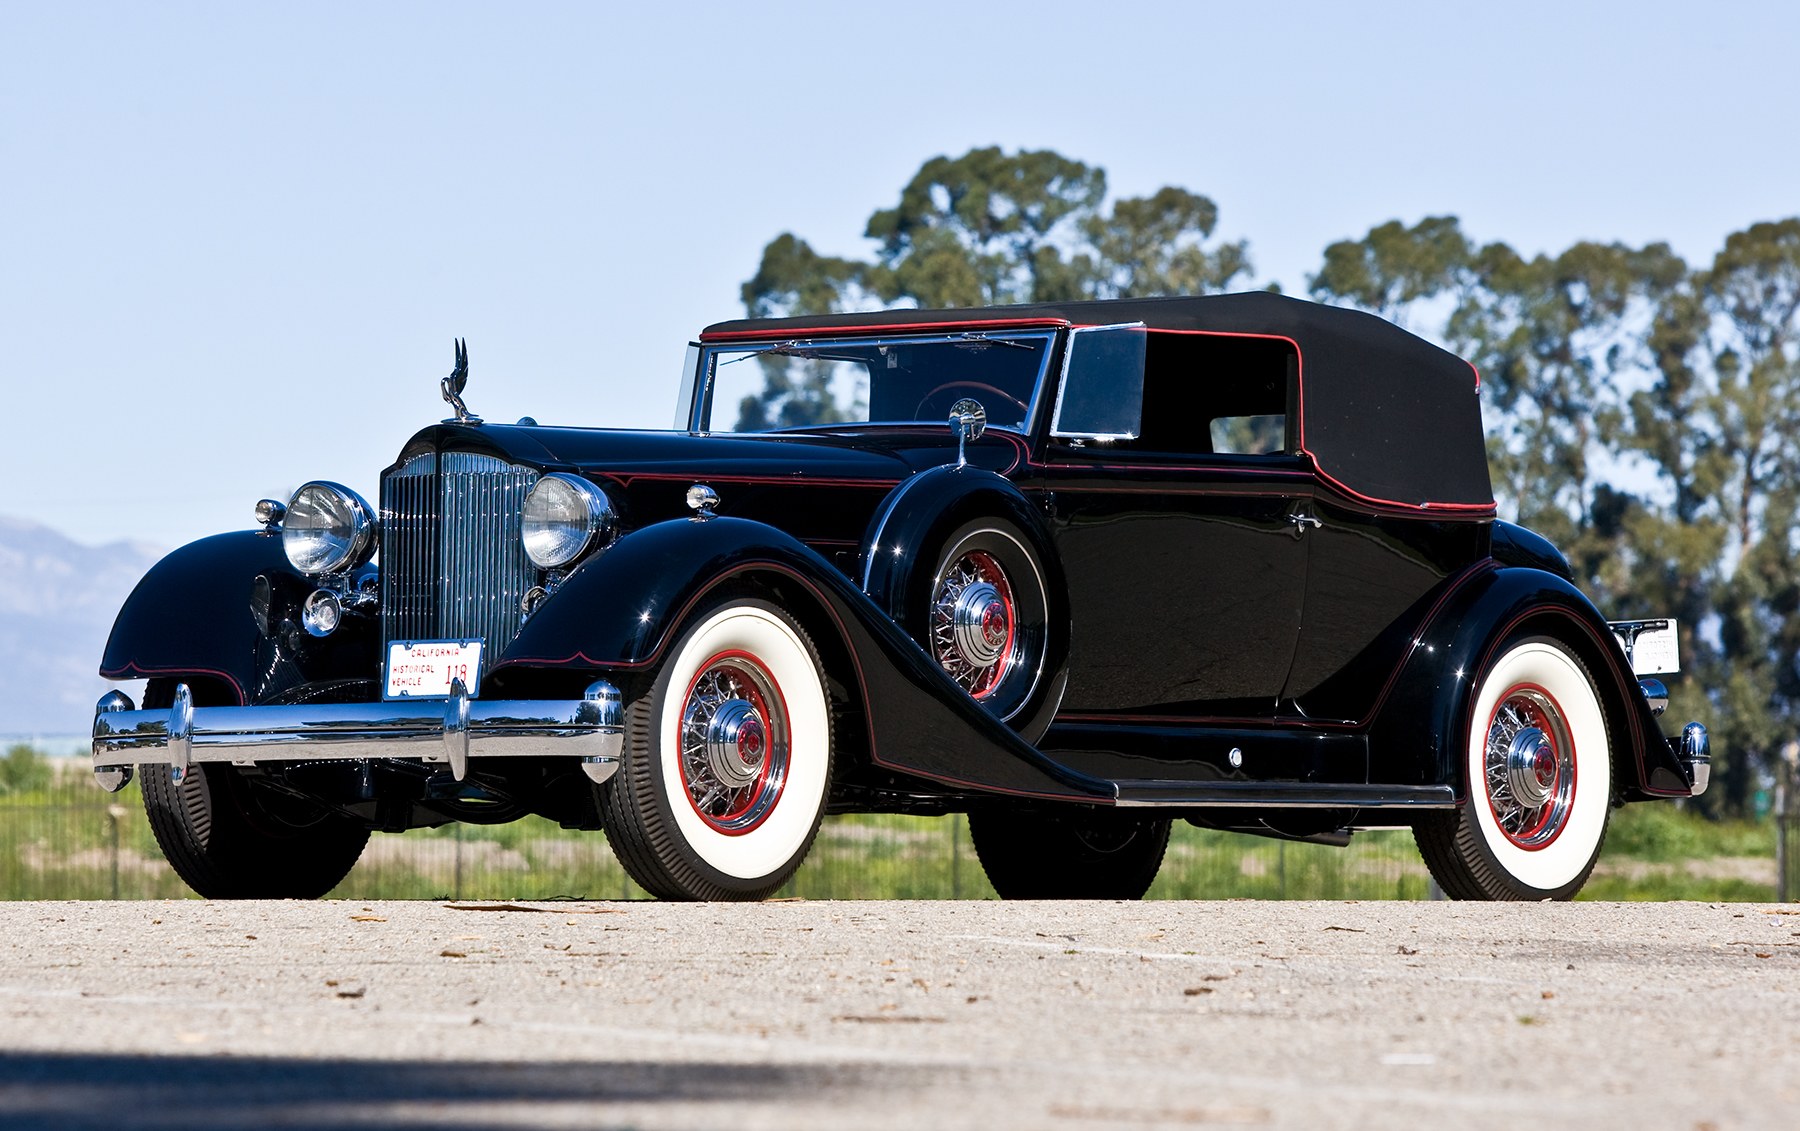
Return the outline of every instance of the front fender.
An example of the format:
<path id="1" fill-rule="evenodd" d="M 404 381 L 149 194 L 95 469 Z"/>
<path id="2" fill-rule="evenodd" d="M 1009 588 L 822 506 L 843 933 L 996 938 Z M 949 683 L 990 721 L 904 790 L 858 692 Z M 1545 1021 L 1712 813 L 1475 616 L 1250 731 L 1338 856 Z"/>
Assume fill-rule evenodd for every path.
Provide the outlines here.
<path id="1" fill-rule="evenodd" d="M 327 639 L 312 638 L 298 627 L 299 606 L 316 584 L 289 565 L 280 538 L 252 530 L 211 536 L 175 550 L 158 562 L 135 587 L 116 617 L 99 672 L 105 679 L 184 678 L 190 682 L 205 680 L 207 705 L 246 705 L 268 701 L 297 686 L 318 681 L 372 679 L 379 663 L 377 625 L 373 616 L 346 616 L 343 628 Z M 268 581 L 261 596 L 270 632 L 265 635 L 252 608 L 259 577 Z"/>
<path id="2" fill-rule="evenodd" d="M 707 520 L 677 519 L 636 530 L 578 569 L 539 607 L 493 669 L 495 678 L 510 669 L 653 672 L 692 612 L 720 588 L 740 583 L 772 586 L 812 605 L 801 619 L 827 626 L 837 636 L 824 651 L 846 657 L 847 669 L 827 673 L 860 699 L 872 764 L 957 787 L 1035 797 L 1110 803 L 1117 794 L 1110 783 L 1069 770 L 1046 757 L 968 696 L 891 618 L 840 571 L 807 546 L 774 527 L 744 519 L 717 517 Z"/>
<path id="3" fill-rule="evenodd" d="M 654 524 L 622 537 L 600 555 L 581 564 L 530 617 L 492 669 L 496 674 L 510 667 L 581 667 L 597 669 L 644 668 L 658 660 L 688 611 L 719 583 L 764 563 L 776 562 L 807 571 L 836 571 L 812 550 L 779 529 L 745 519 L 717 517 L 705 520 L 677 519 Z"/>
<path id="4" fill-rule="evenodd" d="M 1412 784 L 1453 784 L 1461 794 L 1466 788 L 1461 752 L 1479 679 L 1507 640 L 1523 632 L 1552 636 L 1580 657 L 1596 683 L 1616 751 L 1615 787 L 1625 799 L 1690 795 L 1688 780 L 1656 721 L 1603 617 L 1571 581 L 1541 569 L 1501 566 L 1489 563 L 1458 578 L 1417 636 L 1370 727 L 1371 780 Z"/>

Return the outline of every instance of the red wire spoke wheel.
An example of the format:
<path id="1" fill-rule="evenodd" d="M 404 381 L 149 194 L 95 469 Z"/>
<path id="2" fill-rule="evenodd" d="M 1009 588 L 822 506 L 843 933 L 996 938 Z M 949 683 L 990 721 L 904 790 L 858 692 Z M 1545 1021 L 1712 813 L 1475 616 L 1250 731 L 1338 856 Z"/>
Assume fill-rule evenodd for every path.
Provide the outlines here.
<path id="1" fill-rule="evenodd" d="M 789 753 L 789 729 L 785 704 L 773 675 L 754 655 L 734 650 L 709 659 L 688 686 L 680 727 L 680 767 L 686 794 L 696 813 L 712 828 L 733 836 L 756 827 L 778 803 L 785 779 Z"/>
<path id="2" fill-rule="evenodd" d="M 1528 684 L 1507 689 L 1491 715 L 1487 729 L 1483 780 L 1490 812 L 1501 834 L 1513 845 L 1532 852 L 1553 843 L 1569 819 L 1576 784 L 1573 743 L 1560 707 L 1544 689 Z"/>
<path id="3" fill-rule="evenodd" d="M 997 519 L 972 521 L 952 533 L 944 542 L 923 598 L 924 614 L 918 633 L 932 659 L 960 688 L 1002 720 L 1013 721 L 1026 714 L 1044 678 L 1044 658 L 1048 636 L 1048 600 L 1044 570 L 1026 538 L 1006 522 Z"/>
<path id="4" fill-rule="evenodd" d="M 1018 612 L 1010 582 L 995 555 L 984 551 L 973 551 L 950 563 L 939 578 L 931 609 L 932 650 L 941 667 L 974 698 L 983 699 L 992 693 L 1017 663 L 1020 643 L 1017 627 Z"/>

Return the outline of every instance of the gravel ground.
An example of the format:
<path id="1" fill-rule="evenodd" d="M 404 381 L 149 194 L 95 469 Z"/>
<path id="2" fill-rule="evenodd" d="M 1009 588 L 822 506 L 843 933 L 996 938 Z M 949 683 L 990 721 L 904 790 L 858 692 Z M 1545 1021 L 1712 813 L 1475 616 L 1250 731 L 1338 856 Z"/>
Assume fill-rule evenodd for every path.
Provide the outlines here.
<path id="1" fill-rule="evenodd" d="M 1162 1126 L 1789 1129 L 1800 1125 L 1800 908 L 1793 905 L 1333 903 L 769 903 L 758 905 L 159 902 L 0 904 L 0 1126 L 278 1126 L 718 1128 L 1093 1128 Z"/>

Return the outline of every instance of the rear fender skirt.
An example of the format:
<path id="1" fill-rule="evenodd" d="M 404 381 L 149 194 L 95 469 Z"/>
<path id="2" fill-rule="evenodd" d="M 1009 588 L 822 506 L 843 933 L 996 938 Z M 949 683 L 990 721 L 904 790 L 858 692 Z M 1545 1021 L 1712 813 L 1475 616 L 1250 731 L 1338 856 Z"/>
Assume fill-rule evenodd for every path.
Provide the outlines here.
<path id="1" fill-rule="evenodd" d="M 1488 565 L 1466 577 L 1418 633 L 1388 697 L 1370 726 L 1371 780 L 1397 783 L 1454 785 L 1460 798 L 1467 787 L 1462 778 L 1462 743 L 1479 676 L 1505 641 L 1522 632 L 1554 637 L 1577 653 L 1592 674 L 1606 712 L 1615 752 L 1615 786 L 1624 800 L 1690 795 L 1688 780 L 1599 612 L 1568 580 L 1541 569 Z"/>
<path id="2" fill-rule="evenodd" d="M 280 538 L 252 530 L 208 537 L 175 550 L 156 564 L 136 586 L 116 617 L 99 670 L 106 679 L 182 678 L 209 683 L 217 689 L 216 704 L 248 705 L 263 702 L 305 682 L 373 677 L 377 674 L 379 628 L 374 616 L 351 615 L 331 638 L 309 637 L 297 624 L 298 607 L 317 585 L 289 565 Z M 268 579 L 264 592 L 273 636 L 264 637 L 251 608 L 258 577 Z"/>
<path id="3" fill-rule="evenodd" d="M 495 675 L 516 668 L 652 673 L 692 610 L 722 587 L 776 580 L 783 589 L 804 591 L 838 634 L 854 671 L 827 673 L 860 695 L 869 730 L 868 742 L 873 764 L 963 789 L 1051 799 L 1109 803 L 1117 796 L 1113 784 L 1072 771 L 1047 758 L 966 695 L 894 621 L 853 582 L 814 551 L 776 528 L 744 519 L 672 520 L 634 531 L 579 568 L 536 611 L 493 669 Z"/>

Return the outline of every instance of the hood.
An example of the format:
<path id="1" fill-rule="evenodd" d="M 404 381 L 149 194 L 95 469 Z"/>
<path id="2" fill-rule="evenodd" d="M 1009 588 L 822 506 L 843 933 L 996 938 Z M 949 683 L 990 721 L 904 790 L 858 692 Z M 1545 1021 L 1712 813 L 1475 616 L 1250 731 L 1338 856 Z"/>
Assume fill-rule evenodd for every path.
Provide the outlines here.
<path id="1" fill-rule="evenodd" d="M 401 460 L 426 449 L 481 452 L 544 471 L 568 471 L 623 484 L 636 479 L 861 481 L 892 484 L 920 470 L 954 460 L 956 445 L 945 426 L 892 427 L 841 433 L 816 432 L 749 435 L 700 435 L 671 431 L 641 431 L 535 426 L 439 424 L 419 431 L 406 444 Z M 1020 439 L 1001 433 L 992 433 L 969 445 L 969 462 L 1003 472 L 1016 464 L 1024 451 Z"/>

